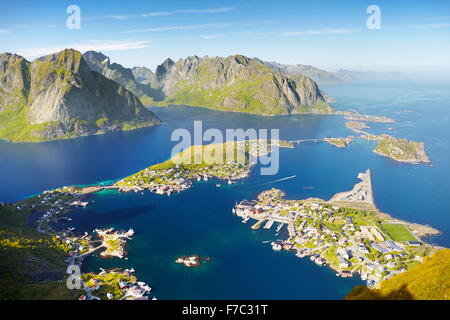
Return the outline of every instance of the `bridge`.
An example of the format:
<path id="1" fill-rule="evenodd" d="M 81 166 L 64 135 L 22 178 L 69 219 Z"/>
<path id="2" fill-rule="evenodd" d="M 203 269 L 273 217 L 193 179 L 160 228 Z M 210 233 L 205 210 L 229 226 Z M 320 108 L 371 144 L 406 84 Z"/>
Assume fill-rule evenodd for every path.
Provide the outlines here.
<path id="1" fill-rule="evenodd" d="M 312 142 L 316 143 L 320 141 L 323 141 L 323 139 L 303 139 L 299 140 L 294 140 L 289 142 L 294 143 L 295 143 L 299 144 L 303 142 Z"/>

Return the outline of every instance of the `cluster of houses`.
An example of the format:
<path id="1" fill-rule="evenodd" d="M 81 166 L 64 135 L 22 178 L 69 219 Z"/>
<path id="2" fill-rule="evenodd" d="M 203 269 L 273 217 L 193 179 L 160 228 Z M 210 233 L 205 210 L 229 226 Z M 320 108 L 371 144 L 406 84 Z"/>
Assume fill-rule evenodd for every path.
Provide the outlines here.
<path id="1" fill-rule="evenodd" d="M 243 201 L 236 205 L 234 212 L 245 220 L 256 219 L 258 225 L 265 221 L 274 221 L 288 224 L 288 237 L 285 241 L 272 243 L 272 249 L 277 250 L 285 249 L 295 251 L 297 256 L 302 258 L 307 256 L 318 265 L 328 265 L 336 271 L 338 276 L 347 277 L 351 276 L 355 273 L 359 273 L 362 279 L 371 285 L 406 270 L 406 262 L 421 259 L 408 249 L 409 243 L 400 243 L 389 240 L 377 226 L 363 226 L 354 222 L 355 211 L 350 214 L 343 208 L 322 202 L 285 200 L 281 191 L 274 189 L 261 193 L 258 197 L 258 201 Z"/>
<path id="2" fill-rule="evenodd" d="M 245 165 L 234 162 L 230 162 L 222 164 L 202 165 L 196 166 L 192 169 L 182 165 L 175 165 L 162 169 L 156 169 L 148 168 L 134 175 L 119 181 L 116 185 L 120 191 L 130 191 L 139 192 L 147 189 L 154 193 L 162 195 L 165 194 L 170 195 L 175 192 L 182 192 L 192 186 L 192 180 L 205 181 L 213 177 L 226 180 L 230 183 L 234 180 L 242 178 L 247 174 L 249 167 Z"/>
<path id="3" fill-rule="evenodd" d="M 93 291 L 100 289 L 102 285 L 105 285 L 106 283 L 103 278 L 112 274 L 117 274 L 122 276 L 122 280 L 118 281 L 116 285 L 123 295 L 120 299 L 125 300 L 148 300 L 147 294 L 152 290 L 148 285 L 143 282 L 139 282 L 134 280 L 132 276 L 135 271 L 134 269 L 126 269 L 122 272 L 117 270 L 106 272 L 108 271 L 103 270 L 96 276 L 91 277 L 86 284 L 92 292 Z M 114 299 L 115 297 L 111 292 L 107 292 L 106 295 L 108 299 Z"/>

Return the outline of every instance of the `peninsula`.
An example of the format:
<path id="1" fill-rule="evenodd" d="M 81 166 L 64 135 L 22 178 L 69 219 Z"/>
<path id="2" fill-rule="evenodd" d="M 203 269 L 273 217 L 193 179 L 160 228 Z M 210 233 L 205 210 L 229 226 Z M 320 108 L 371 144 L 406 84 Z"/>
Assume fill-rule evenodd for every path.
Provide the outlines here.
<path id="1" fill-rule="evenodd" d="M 255 164 L 254 159 L 260 156 L 270 153 L 274 146 L 282 148 L 294 148 L 291 142 L 280 140 L 246 140 L 244 141 L 231 141 L 219 144 L 192 146 L 176 155 L 172 158 L 165 162 L 154 165 L 119 181 L 112 186 L 124 192 L 131 191 L 137 192 L 146 189 L 158 194 L 170 194 L 174 192 L 181 192 L 191 187 L 194 180 L 199 181 L 214 178 L 227 181 L 230 184 L 237 180 L 246 178 L 249 174 L 252 166 Z"/>
<path id="2" fill-rule="evenodd" d="M 429 163 L 430 161 L 425 149 L 425 144 L 422 142 L 417 142 L 391 136 L 386 134 L 374 135 L 362 130 L 363 129 L 369 128 L 363 121 L 387 123 L 391 123 L 395 120 L 384 117 L 362 115 L 352 112 L 348 113 L 344 112 L 346 120 L 352 120 L 346 122 L 345 126 L 354 132 L 359 134 L 362 139 L 377 141 L 378 143 L 373 151 L 378 154 L 392 159 L 396 161 L 415 164 L 424 163 Z M 343 147 L 349 145 L 341 143 L 340 146 Z M 341 141 L 346 138 L 340 138 Z"/>
<path id="3" fill-rule="evenodd" d="M 61 228 L 61 221 L 69 219 L 64 216 L 74 207 L 87 207 L 89 203 L 86 198 L 88 194 L 98 191 L 98 187 L 68 187 L 55 190 L 46 191 L 39 195 L 11 204 L 0 204 L 0 266 L 3 272 L 7 273 L 8 277 L 0 279 L 0 285 L 3 289 L 0 293 L 0 298 L 8 298 L 4 294 L 10 298 L 25 299 L 72 299 L 89 300 L 112 299 L 147 299 L 146 294 L 152 289 L 142 282 L 138 282 L 131 269 L 123 271 L 119 269 L 103 270 L 99 273 L 80 274 L 78 278 L 72 275 L 67 275 L 68 270 L 80 270 L 84 259 L 101 249 L 100 257 L 105 258 L 113 257 L 124 258 L 126 254 L 125 250 L 126 240 L 130 240 L 134 233 L 133 229 L 123 233 L 112 229 L 96 229 L 94 234 L 75 235 L 73 228 Z M 35 222 L 30 225 L 31 216 L 37 216 Z M 69 290 L 67 285 L 74 283 L 74 288 Z M 80 286 L 75 286 L 79 280 Z"/>
<path id="4" fill-rule="evenodd" d="M 252 228 L 256 229 L 263 225 L 265 229 L 270 229 L 274 223 L 278 223 L 277 232 L 287 225 L 287 239 L 271 242 L 272 248 L 277 251 L 283 249 L 295 252 L 299 258 L 308 257 L 318 265 L 327 265 L 336 271 L 337 276 L 348 277 L 358 274 L 370 286 L 401 273 L 422 262 L 423 259 L 438 248 L 424 242 L 421 238 L 440 232 L 432 228 L 399 220 L 379 211 L 374 205 L 370 169 L 358 175 L 361 181 L 350 191 L 337 194 L 328 201 L 320 199 L 292 200 L 284 200 L 284 194 L 281 190 L 273 189 L 262 192 L 258 196 L 258 200 L 241 202 L 232 210 L 246 222 L 250 219 L 257 220 Z"/>

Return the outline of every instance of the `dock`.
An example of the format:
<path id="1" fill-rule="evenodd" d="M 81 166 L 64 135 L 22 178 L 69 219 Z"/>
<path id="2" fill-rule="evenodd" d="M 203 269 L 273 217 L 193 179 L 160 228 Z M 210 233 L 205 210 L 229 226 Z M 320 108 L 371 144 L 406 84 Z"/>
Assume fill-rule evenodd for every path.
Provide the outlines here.
<path id="1" fill-rule="evenodd" d="M 274 222 L 274 220 L 270 220 L 270 218 L 265 225 L 264 228 L 265 229 L 270 229 L 272 226 Z"/>

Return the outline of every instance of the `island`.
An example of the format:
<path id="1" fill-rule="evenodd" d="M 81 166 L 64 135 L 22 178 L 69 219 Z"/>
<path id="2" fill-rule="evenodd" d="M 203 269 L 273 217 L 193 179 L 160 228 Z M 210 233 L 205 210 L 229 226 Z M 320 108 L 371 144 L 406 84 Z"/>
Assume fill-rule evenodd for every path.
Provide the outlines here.
<path id="1" fill-rule="evenodd" d="M 345 121 L 345 126 L 350 129 L 352 130 L 356 129 L 361 130 L 361 129 L 370 128 L 365 123 L 357 121 L 347 121 L 346 123 Z"/>
<path id="2" fill-rule="evenodd" d="M 139 192 L 146 189 L 157 194 L 165 194 L 169 195 L 175 192 L 180 192 L 192 187 L 192 181 L 206 181 L 211 178 L 215 178 L 226 181 L 230 185 L 234 181 L 246 178 L 249 174 L 252 166 L 254 166 L 256 157 L 269 154 L 274 146 L 281 148 L 293 148 L 292 142 L 281 140 L 246 140 L 244 141 L 231 141 L 219 144 L 192 146 L 176 155 L 167 161 L 149 167 L 135 174 L 120 180 L 112 186 L 124 192 L 131 191 Z M 222 153 L 218 158 L 216 152 Z"/>
<path id="3" fill-rule="evenodd" d="M 429 163 L 430 161 L 428 156 L 425 150 L 425 144 L 421 142 L 410 141 L 406 139 L 397 138 L 390 136 L 385 135 L 378 140 L 378 144 L 374 151 L 376 153 L 383 156 L 388 157 L 397 161 L 411 163 L 415 164 L 422 163 Z"/>
<path id="4" fill-rule="evenodd" d="M 382 116 L 364 115 L 362 115 L 355 111 L 342 111 L 344 112 L 340 112 L 340 114 L 343 114 L 345 118 L 346 119 L 350 121 L 362 121 L 369 122 L 388 123 L 394 123 L 395 121 L 394 119 Z"/>
<path id="5" fill-rule="evenodd" d="M 369 169 L 358 176 L 362 181 L 354 186 L 352 190 L 337 194 L 327 201 L 316 198 L 301 200 L 286 200 L 281 190 L 273 189 L 260 193 L 257 200 L 248 201 L 243 199 L 232 211 L 246 222 L 251 219 L 256 221 L 251 228 L 256 229 L 263 225 L 269 230 L 275 222 L 277 226 L 277 234 L 286 224 L 287 228 L 287 239 L 279 240 L 271 242 L 274 251 L 283 250 L 294 251 L 299 258 L 308 257 L 318 265 L 326 265 L 335 270 L 337 276 L 351 277 L 357 274 L 372 287 L 381 281 L 402 273 L 422 262 L 424 258 L 440 248 L 426 243 L 423 239 L 425 236 L 439 234 L 439 231 L 432 228 L 396 219 L 385 213 L 381 212 L 375 207 L 371 179 L 371 173 Z"/>
<path id="6" fill-rule="evenodd" d="M 387 134 L 375 135 L 362 130 L 369 127 L 364 124 L 366 123 L 356 121 L 345 122 L 345 126 L 354 132 L 360 134 L 359 138 L 375 141 L 379 142 L 373 151 L 378 154 L 396 161 L 414 164 L 425 163 L 429 163 L 430 161 L 425 149 L 425 144 L 422 142 L 409 141 L 408 139 L 398 138 Z M 381 120 L 376 117 L 374 121 L 372 116 L 364 116 L 363 119 L 369 117 L 373 122 L 377 120 L 377 122 L 392 122 L 387 118 L 381 117 Z M 349 118 L 354 119 L 354 115 Z M 341 146 L 347 146 L 342 144 L 341 144 Z M 362 119 L 359 116 L 358 119 Z"/>
<path id="7" fill-rule="evenodd" d="M 193 268 L 200 267 L 203 261 L 211 261 L 211 258 L 207 257 L 201 257 L 198 255 L 191 255 L 189 256 L 181 256 L 175 260 L 175 263 L 184 265 L 185 267 L 189 268 Z"/>
<path id="8" fill-rule="evenodd" d="M 339 148 L 344 148 L 350 145 L 352 141 L 352 138 L 350 137 L 345 138 L 339 137 L 328 137 L 323 139 L 324 141 L 329 143 L 330 144 Z"/>

